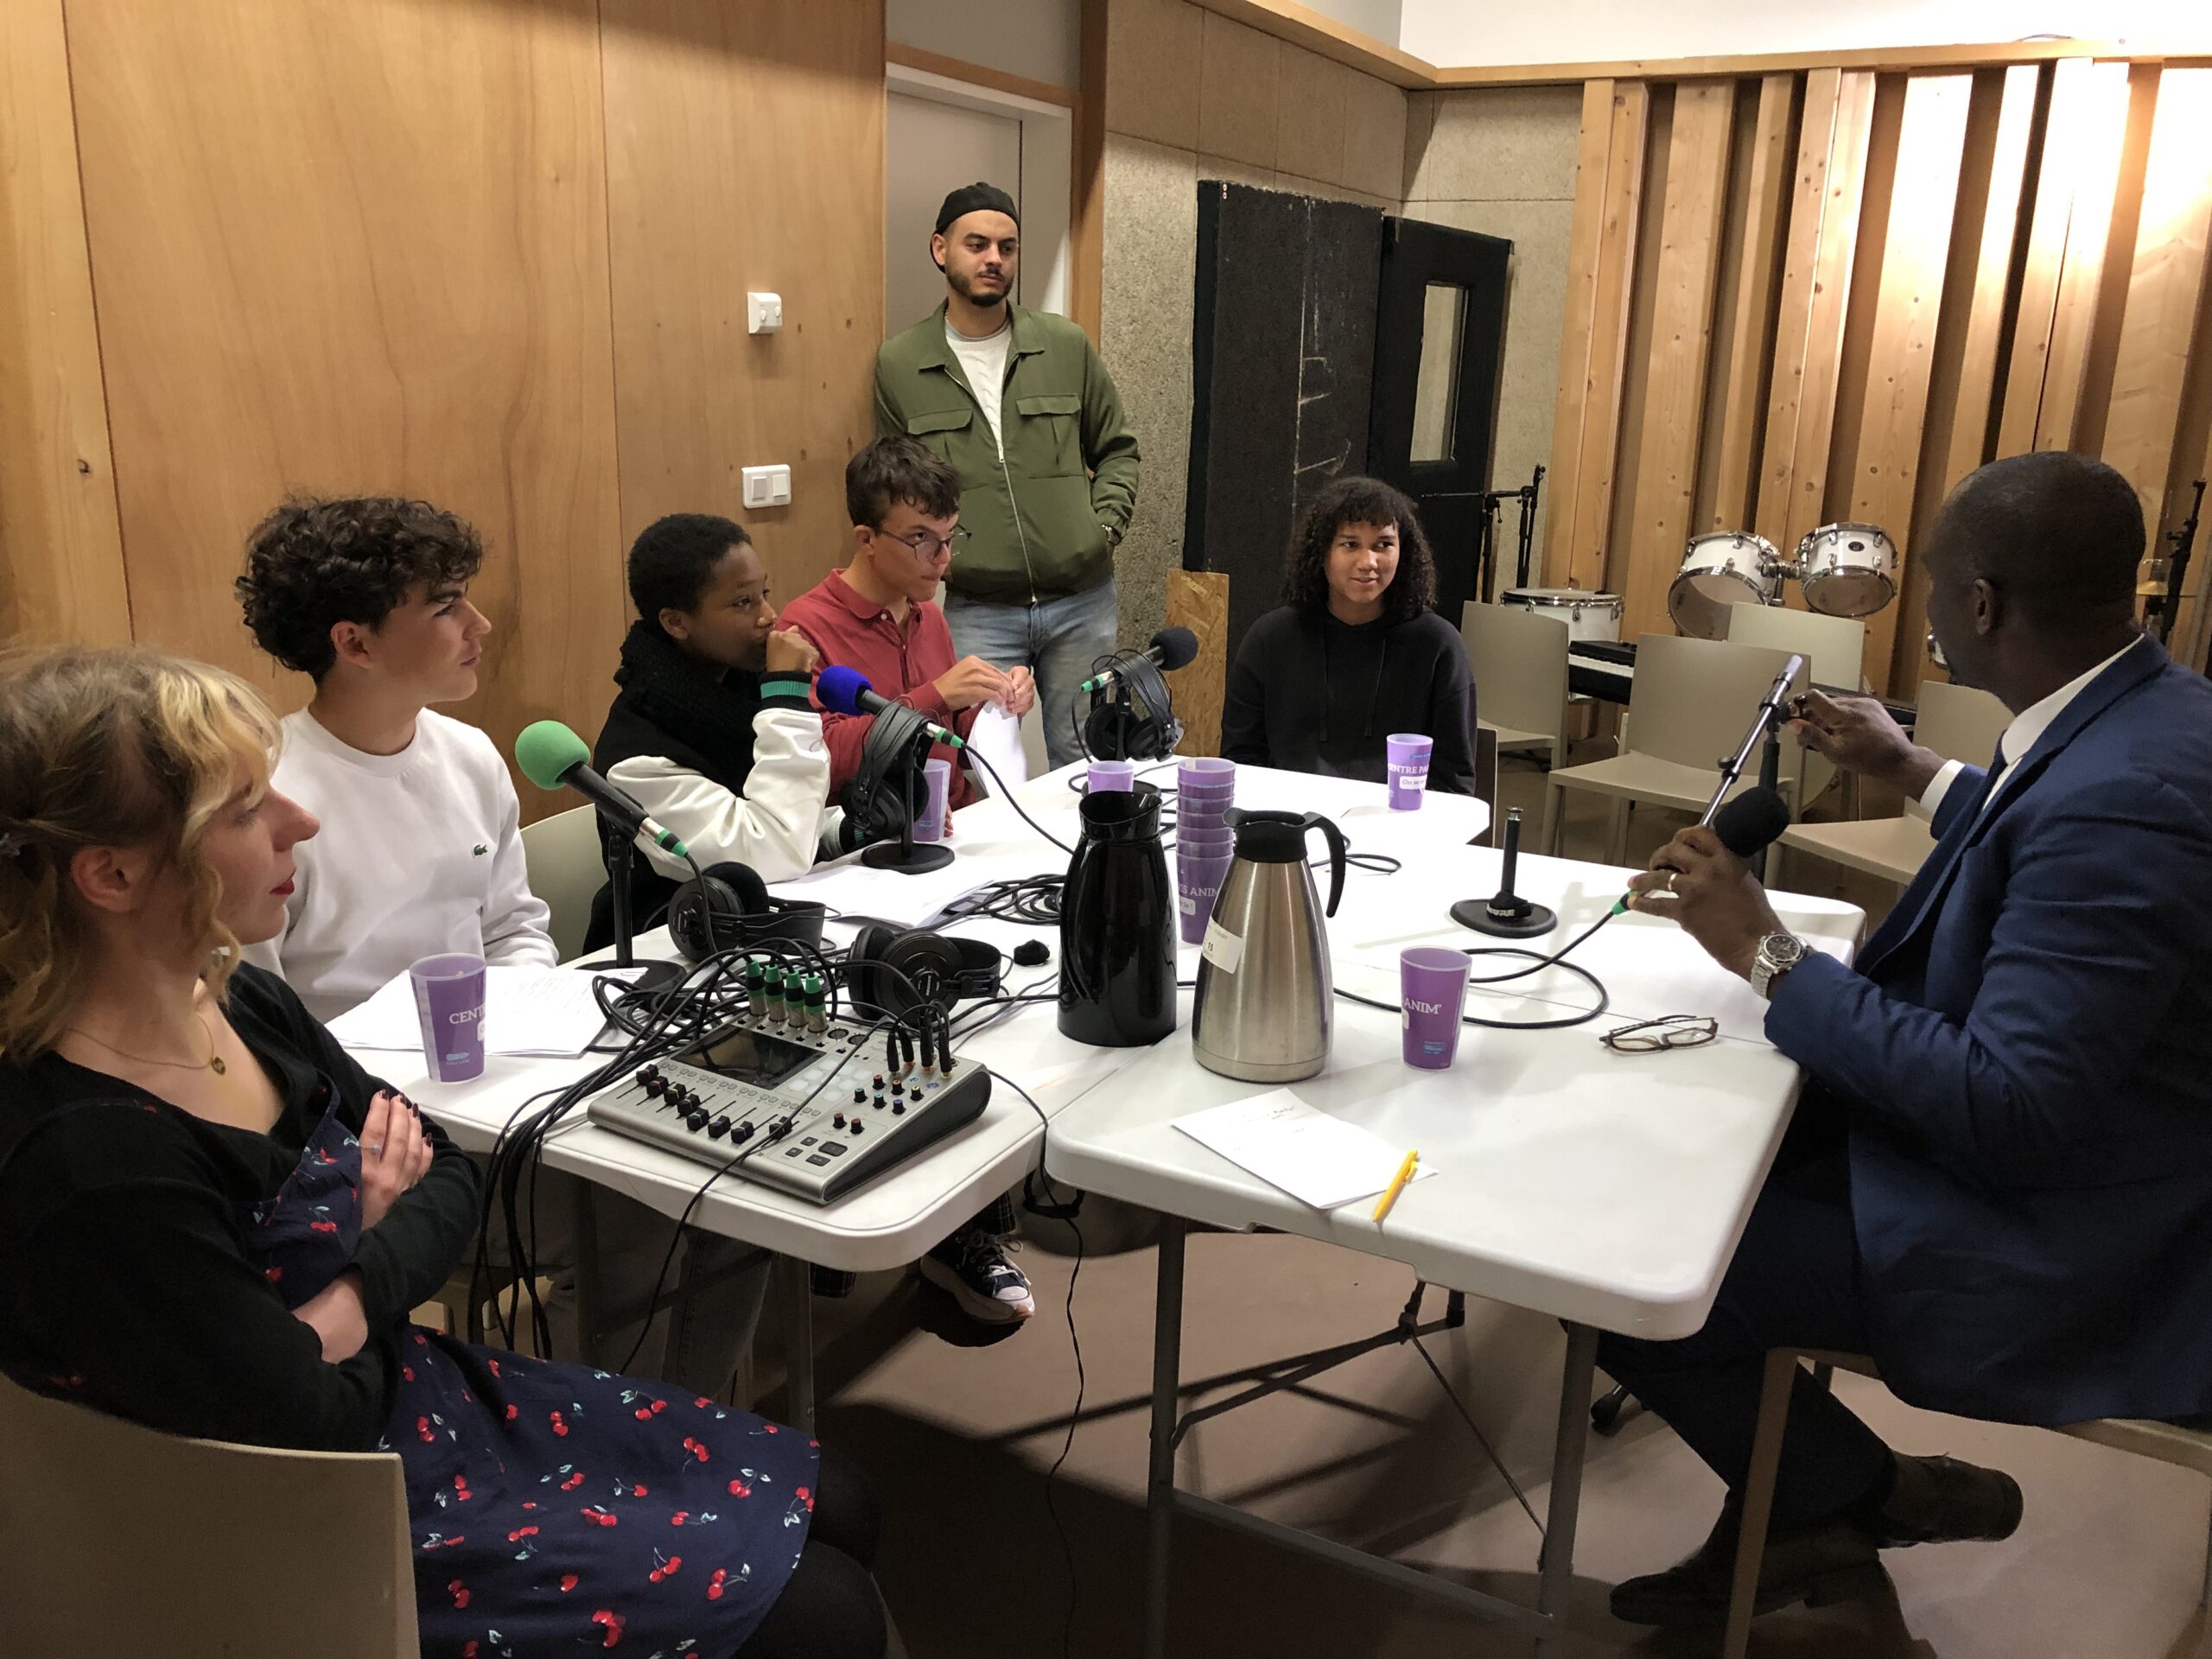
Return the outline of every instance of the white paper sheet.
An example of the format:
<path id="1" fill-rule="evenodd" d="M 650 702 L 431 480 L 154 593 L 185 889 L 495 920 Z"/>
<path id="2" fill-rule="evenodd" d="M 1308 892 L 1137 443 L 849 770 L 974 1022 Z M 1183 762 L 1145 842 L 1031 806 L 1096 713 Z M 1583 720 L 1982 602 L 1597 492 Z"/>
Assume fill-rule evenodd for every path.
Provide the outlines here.
<path id="1" fill-rule="evenodd" d="M 1374 1133 L 1316 1109 L 1287 1089 L 1278 1089 L 1248 1099 L 1174 1119 L 1174 1126 L 1217 1153 L 1304 1202 L 1325 1210 L 1382 1193 L 1395 1177 L 1408 1149 L 1389 1144 Z M 1413 1179 L 1422 1179 L 1434 1173 L 1424 1161 Z"/>
<path id="2" fill-rule="evenodd" d="M 565 1058 L 580 1057 L 606 1027 L 592 987 L 599 975 L 567 969 L 496 964 L 487 968 L 485 1033 L 487 1054 Z M 410 976 L 403 972 L 365 1001 L 327 1023 L 332 1034 L 347 1048 L 378 1050 L 420 1050 L 423 1039 Z M 604 970 L 609 977 L 632 977 L 643 969 Z"/>
<path id="3" fill-rule="evenodd" d="M 1028 780 L 1028 766 L 1021 735 L 1020 721 L 996 703 L 988 703 L 979 708 L 967 738 L 969 751 L 987 763 L 990 771 L 983 772 L 981 782 L 996 792 L 990 781 L 992 773 L 1009 789 L 1019 787 Z"/>

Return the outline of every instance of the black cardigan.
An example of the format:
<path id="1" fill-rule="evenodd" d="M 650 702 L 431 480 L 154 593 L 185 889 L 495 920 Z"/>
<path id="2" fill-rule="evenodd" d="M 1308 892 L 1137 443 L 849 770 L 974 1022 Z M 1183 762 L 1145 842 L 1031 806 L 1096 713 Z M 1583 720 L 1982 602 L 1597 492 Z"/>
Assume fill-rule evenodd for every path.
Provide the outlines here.
<path id="1" fill-rule="evenodd" d="M 229 982 L 227 1015 L 275 1082 L 284 1109 L 267 1135 L 197 1118 L 127 1083 L 49 1053 L 23 1068 L 0 1062 L 0 1369 L 29 1389 L 68 1397 L 156 1428 L 241 1443 L 324 1450 L 371 1450 L 385 1433 L 400 1363 L 399 1342 L 410 1310 L 435 1294 L 467 1249 L 479 1214 L 476 1176 L 466 1154 L 425 1118 L 436 1152 L 431 1168 L 359 1242 L 355 1257 L 371 1335 L 353 1359 L 326 1364 L 316 1333 L 291 1313 L 246 1254 L 246 1211 L 279 1190 L 324 1112 L 320 1080 L 329 1078 L 349 1128 L 359 1133 L 371 1096 L 385 1085 L 364 1072 L 276 976 L 245 966 Z"/>
<path id="2" fill-rule="evenodd" d="M 1470 665 L 1460 635 L 1440 616 L 1427 610 L 1404 622 L 1346 625 L 1332 615 L 1285 606 L 1254 622 L 1242 643 L 1227 683 L 1222 726 L 1222 754 L 1235 762 L 1377 782 L 1386 781 L 1386 738 L 1414 732 L 1433 739 L 1429 788 L 1471 796 L 1478 793 L 1474 753 L 1475 694 Z"/>

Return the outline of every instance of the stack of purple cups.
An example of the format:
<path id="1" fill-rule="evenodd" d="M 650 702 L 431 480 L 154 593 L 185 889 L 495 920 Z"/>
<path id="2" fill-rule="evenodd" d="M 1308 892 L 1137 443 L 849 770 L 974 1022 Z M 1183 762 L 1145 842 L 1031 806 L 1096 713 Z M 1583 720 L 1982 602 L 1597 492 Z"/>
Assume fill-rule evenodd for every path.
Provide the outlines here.
<path id="1" fill-rule="evenodd" d="M 1224 817 L 1234 803 L 1236 769 L 1234 762 L 1209 756 L 1184 759 L 1179 770 L 1176 827 L 1177 875 L 1180 938 L 1188 945 L 1202 943 L 1216 900 L 1233 859 L 1234 835 Z"/>

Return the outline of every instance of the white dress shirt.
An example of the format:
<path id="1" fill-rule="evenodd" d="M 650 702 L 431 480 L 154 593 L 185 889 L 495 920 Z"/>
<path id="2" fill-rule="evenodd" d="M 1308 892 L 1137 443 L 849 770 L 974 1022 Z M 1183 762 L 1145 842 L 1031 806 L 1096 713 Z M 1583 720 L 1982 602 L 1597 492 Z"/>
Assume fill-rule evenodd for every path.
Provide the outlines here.
<path id="1" fill-rule="evenodd" d="M 2064 709 L 2101 673 L 2140 643 L 2141 635 L 2126 646 L 2017 715 L 2000 737 L 1999 750 L 2007 768 L 1982 806 L 1982 810 L 2010 784 L 2018 764 L 2056 720 Z M 1967 764 L 1956 759 L 1945 761 L 1920 798 L 1920 804 L 1932 819 L 1952 783 Z"/>

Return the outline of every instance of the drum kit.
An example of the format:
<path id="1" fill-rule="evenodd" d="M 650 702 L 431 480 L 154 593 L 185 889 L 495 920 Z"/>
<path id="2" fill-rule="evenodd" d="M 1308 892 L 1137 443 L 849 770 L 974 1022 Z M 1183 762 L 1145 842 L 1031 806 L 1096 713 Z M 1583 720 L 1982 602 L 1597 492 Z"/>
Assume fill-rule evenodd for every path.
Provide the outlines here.
<path id="1" fill-rule="evenodd" d="M 1716 639 L 1726 635 L 1728 607 L 1739 604 L 1777 604 L 1784 578 L 1797 580 L 1808 608 L 1823 614 L 1847 618 L 1868 617 L 1896 597 L 1897 548 L 1882 528 L 1868 524 L 1846 522 L 1821 526 L 1801 540 L 1795 561 L 1783 561 L 1773 543 L 1750 531 L 1716 531 L 1692 538 L 1668 596 L 1669 610 L 1682 633 Z"/>
<path id="2" fill-rule="evenodd" d="M 1725 638 L 1728 607 L 1740 604 L 1778 604 L 1784 579 L 1798 581 L 1808 607 L 1824 614 L 1850 618 L 1870 616 L 1895 598 L 1898 558 L 1894 543 L 1881 528 L 1855 522 L 1821 525 L 1801 541 L 1795 561 L 1783 561 L 1773 543 L 1751 531 L 1714 531 L 1692 538 L 1668 596 L 1669 611 L 1683 634 L 1703 639 Z M 1502 602 L 1560 618 L 1568 623 L 1570 645 L 1619 641 L 1624 602 L 1618 594 L 1568 588 L 1514 588 L 1501 594 Z"/>

